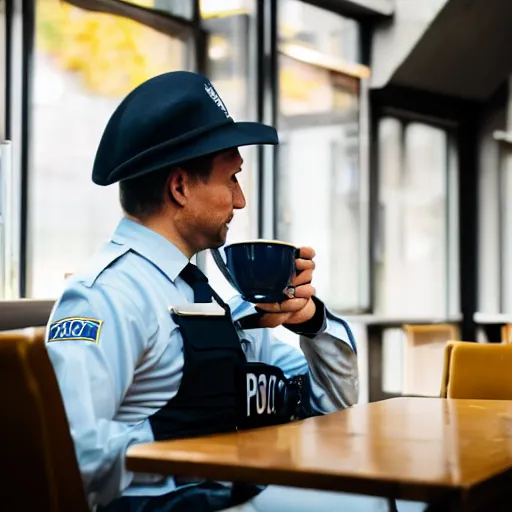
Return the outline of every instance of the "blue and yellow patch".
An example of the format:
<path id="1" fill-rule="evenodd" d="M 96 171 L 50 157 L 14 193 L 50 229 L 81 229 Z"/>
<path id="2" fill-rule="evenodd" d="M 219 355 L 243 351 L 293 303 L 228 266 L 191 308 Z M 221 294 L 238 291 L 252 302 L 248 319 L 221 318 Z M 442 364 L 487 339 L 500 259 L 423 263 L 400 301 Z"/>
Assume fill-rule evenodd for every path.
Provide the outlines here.
<path id="1" fill-rule="evenodd" d="M 92 342 L 98 344 L 103 321 L 91 318 L 75 317 L 70 317 L 56 321 L 50 325 L 49 330 L 48 342 L 66 341 L 83 340 Z"/>

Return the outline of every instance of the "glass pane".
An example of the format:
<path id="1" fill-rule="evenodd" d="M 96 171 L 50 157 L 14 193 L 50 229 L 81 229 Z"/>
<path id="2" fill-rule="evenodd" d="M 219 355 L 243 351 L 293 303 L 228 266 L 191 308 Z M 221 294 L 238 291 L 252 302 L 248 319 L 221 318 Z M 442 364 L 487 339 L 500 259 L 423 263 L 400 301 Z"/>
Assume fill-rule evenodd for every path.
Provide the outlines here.
<path id="1" fill-rule="evenodd" d="M 502 284 L 507 282 L 501 271 L 502 265 L 500 261 L 506 262 L 502 252 L 508 225 L 502 215 L 509 216 L 508 212 L 500 208 L 500 201 L 497 200 L 500 196 L 508 201 L 509 196 L 504 195 L 509 189 L 509 159 L 504 148 L 494 139 L 494 132 L 503 129 L 507 124 L 507 117 L 506 106 L 497 109 L 483 118 L 481 131 L 479 135 L 479 165 L 478 188 L 478 280 L 477 284 L 478 294 L 478 312 L 494 314 L 502 312 Z M 507 272 L 506 268 L 502 269 Z"/>
<path id="2" fill-rule="evenodd" d="M 460 314 L 461 310 L 460 303 L 460 274 L 459 231 L 459 163 L 457 145 L 455 138 L 449 135 L 448 142 L 448 225 L 448 287 L 448 314 L 450 319 Z"/>
<path id="3" fill-rule="evenodd" d="M 229 2 L 215 2 L 217 16 L 204 20 L 204 28 L 209 33 L 207 50 L 208 62 L 208 76 L 225 102 L 230 114 L 235 121 L 253 121 L 256 117 L 256 107 L 254 90 L 256 65 L 249 55 L 251 55 L 250 49 L 255 40 L 255 29 L 254 22 L 255 2 L 245 0 L 243 12 L 239 10 L 228 11 L 229 7 L 237 7 Z M 236 211 L 228 235 L 227 243 L 256 238 L 258 234 L 258 205 L 256 171 L 255 165 L 256 147 L 243 147 L 239 149 L 244 161 L 243 170 L 239 175 L 239 180 L 247 200 L 247 206 L 242 210 Z M 222 297 L 228 298 L 234 294 L 234 290 L 221 275 L 208 251 L 205 255 L 206 261 L 206 268 L 211 284 Z M 209 13 L 212 14 L 213 5 L 203 2 L 203 7 L 210 7 Z"/>
<path id="4" fill-rule="evenodd" d="M 20 231 L 19 200 L 19 176 L 15 176 L 12 165 L 12 145 L 9 141 L 0 142 L 0 299 L 13 299 L 19 297 L 19 249 L 19 235 Z"/>
<path id="5" fill-rule="evenodd" d="M 99 187 L 92 183 L 91 174 L 94 157 L 103 130 L 110 115 L 126 94 L 145 79 L 170 70 L 187 68 L 187 46 L 183 41 L 163 34 L 132 21 L 101 13 L 88 12 L 57 0 L 37 0 L 36 5 L 36 45 L 34 57 L 33 104 L 33 128 L 31 150 L 29 213 L 29 295 L 36 297 L 52 297 L 58 295 L 65 273 L 72 272 L 86 260 L 112 232 L 121 215 L 117 186 Z"/>
<path id="6" fill-rule="evenodd" d="M 448 219 L 448 152 L 447 135 L 443 130 L 413 122 L 402 133 L 400 123 L 393 119 L 382 120 L 379 129 L 379 238 L 376 267 L 377 309 L 379 314 L 403 317 L 445 317 L 448 313 L 448 246 L 447 241 L 449 225 Z"/>
<path id="7" fill-rule="evenodd" d="M 214 17 L 229 17 L 241 14 L 250 14 L 254 13 L 254 0 L 200 0 L 200 10 L 202 18 L 206 19 Z"/>
<path id="8" fill-rule="evenodd" d="M 315 6 L 306 3 L 300 0 L 280 0 L 278 4 L 279 8 L 279 42 L 313 50 L 325 55 L 354 63 L 360 63 L 359 38 L 359 26 L 357 21 L 340 16 Z"/>
<path id="9" fill-rule="evenodd" d="M 1 149 L 0 150 L 0 299 L 4 299 L 12 293 L 12 290 L 7 290 L 7 281 L 6 277 L 7 267 L 7 257 L 8 247 L 7 249 L 6 216 L 8 207 L 7 204 L 9 199 L 7 195 L 6 185 L 8 168 L 7 170 Z"/>
<path id="10" fill-rule="evenodd" d="M 193 15 L 193 6 L 194 0 L 124 0 L 125 2 L 144 7 L 157 9 L 185 19 L 192 19 Z"/>
<path id="11" fill-rule="evenodd" d="M 512 313 L 512 267 L 509 262 L 512 261 L 512 206 L 510 202 L 512 191 L 512 151 L 508 148 L 503 147 L 501 154 L 501 228 L 502 251 L 501 258 L 502 265 L 501 288 L 503 298 L 502 313 Z"/>
<path id="12" fill-rule="evenodd" d="M 332 309 L 357 310 L 363 307 L 360 297 L 361 263 L 368 254 L 362 254 L 359 239 L 361 231 L 361 194 L 359 160 L 359 85 L 358 81 L 319 67 L 308 65 L 281 55 L 280 60 L 280 144 L 276 194 L 277 220 L 277 238 L 297 244 L 313 246 L 317 253 L 317 265 L 314 284 L 319 294 Z"/>

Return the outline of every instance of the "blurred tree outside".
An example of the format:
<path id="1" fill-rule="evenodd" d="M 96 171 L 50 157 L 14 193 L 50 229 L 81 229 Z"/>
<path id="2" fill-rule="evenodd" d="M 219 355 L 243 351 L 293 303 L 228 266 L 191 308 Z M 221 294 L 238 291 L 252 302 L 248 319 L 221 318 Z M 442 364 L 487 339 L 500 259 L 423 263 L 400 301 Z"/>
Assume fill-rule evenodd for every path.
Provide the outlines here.
<path id="1" fill-rule="evenodd" d="M 158 74 L 181 67 L 183 59 L 183 42 L 128 19 L 107 14 L 87 11 L 58 0 L 38 0 L 36 6 L 36 48 L 49 56 L 52 62 L 57 68 L 74 73 L 88 93 L 116 97 L 123 96 L 144 81 Z M 131 0 L 131 2 L 146 7 L 153 7 L 153 0 Z"/>

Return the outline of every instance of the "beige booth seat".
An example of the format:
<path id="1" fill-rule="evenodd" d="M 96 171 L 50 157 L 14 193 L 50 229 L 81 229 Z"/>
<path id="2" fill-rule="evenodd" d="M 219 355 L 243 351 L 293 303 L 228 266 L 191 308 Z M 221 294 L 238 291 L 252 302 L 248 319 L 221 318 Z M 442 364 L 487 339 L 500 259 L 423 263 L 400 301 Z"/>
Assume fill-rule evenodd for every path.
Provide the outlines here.
<path id="1" fill-rule="evenodd" d="M 54 300 L 22 299 L 16 300 L 0 300 L 0 331 L 18 329 L 22 329 L 28 327 L 40 327 L 46 325 L 54 304 Z"/>

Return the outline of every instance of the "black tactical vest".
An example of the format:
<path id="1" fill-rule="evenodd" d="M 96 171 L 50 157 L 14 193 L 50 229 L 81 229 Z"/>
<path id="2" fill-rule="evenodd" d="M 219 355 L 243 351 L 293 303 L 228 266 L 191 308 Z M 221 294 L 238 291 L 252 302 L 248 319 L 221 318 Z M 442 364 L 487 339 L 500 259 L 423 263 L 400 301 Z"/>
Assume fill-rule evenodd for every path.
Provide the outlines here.
<path id="1" fill-rule="evenodd" d="M 178 392 L 167 404 L 149 418 L 155 440 L 161 440 L 199 436 L 278 424 L 310 416 L 309 380 L 306 374 L 288 380 L 279 368 L 262 363 L 250 363 L 246 361 L 239 336 L 228 307 L 217 297 L 221 304 L 220 312 L 215 314 L 192 314 L 186 311 L 174 309 L 171 313 L 182 334 L 184 357 L 183 376 Z"/>

